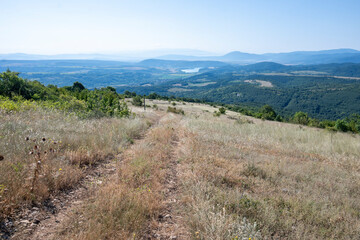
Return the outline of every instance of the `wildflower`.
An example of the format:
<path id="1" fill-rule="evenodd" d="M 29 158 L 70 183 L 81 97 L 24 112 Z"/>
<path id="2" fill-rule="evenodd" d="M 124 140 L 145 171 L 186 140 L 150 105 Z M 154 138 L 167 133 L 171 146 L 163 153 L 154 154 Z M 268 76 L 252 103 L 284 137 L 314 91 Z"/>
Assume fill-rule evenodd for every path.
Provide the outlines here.
<path id="1" fill-rule="evenodd" d="M 62 168 L 59 168 L 59 171 L 62 171 Z"/>

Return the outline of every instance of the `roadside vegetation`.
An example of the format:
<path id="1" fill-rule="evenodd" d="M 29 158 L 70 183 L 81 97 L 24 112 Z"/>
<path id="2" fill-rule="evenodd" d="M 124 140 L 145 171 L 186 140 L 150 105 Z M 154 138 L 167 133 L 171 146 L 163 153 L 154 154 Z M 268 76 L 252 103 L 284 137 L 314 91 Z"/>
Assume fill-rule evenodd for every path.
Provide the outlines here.
<path id="1" fill-rule="evenodd" d="M 81 84 L 76 82 L 70 87 L 58 88 L 54 86 L 44 86 L 38 82 L 25 80 L 19 77 L 17 73 L 8 71 L 0 74 L 0 215 L 0 220 L 13 214 L 16 209 L 26 206 L 39 205 L 59 192 L 74 187 L 81 180 L 88 169 L 104 161 L 114 157 L 142 134 L 148 126 L 145 119 L 133 116 L 121 96 L 111 88 L 89 91 Z"/>

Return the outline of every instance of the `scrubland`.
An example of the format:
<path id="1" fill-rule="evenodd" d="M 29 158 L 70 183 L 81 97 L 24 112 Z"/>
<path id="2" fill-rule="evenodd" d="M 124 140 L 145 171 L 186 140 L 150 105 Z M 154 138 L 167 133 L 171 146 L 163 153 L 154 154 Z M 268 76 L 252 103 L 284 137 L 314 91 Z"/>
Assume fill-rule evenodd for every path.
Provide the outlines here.
<path id="1" fill-rule="evenodd" d="M 98 162 L 118 154 L 117 172 L 98 187 L 91 189 L 90 197 L 59 226 L 53 239 L 170 239 L 294 239 L 360 239 L 360 136 L 284 123 L 271 122 L 253 119 L 229 111 L 217 117 L 213 115 L 215 108 L 203 105 L 177 102 L 176 108 L 184 111 L 184 115 L 167 112 L 168 107 L 174 105 L 164 101 L 149 101 L 150 105 L 157 105 L 144 111 L 140 108 L 131 107 L 137 118 L 107 118 L 84 120 L 54 112 L 36 111 L 2 115 L 0 122 L 1 135 L 0 152 L 6 158 L 0 162 L 1 210 L 3 215 L 9 214 L 16 207 L 45 199 L 67 187 L 75 187 L 86 168 L 95 167 Z M 42 161 L 34 190 L 31 190 L 38 159 Z M 35 143 L 41 150 L 40 158 L 28 153 L 32 151 Z M 169 213 L 168 219 L 164 220 L 163 212 Z"/>
<path id="2" fill-rule="evenodd" d="M 120 119 L 114 118 L 107 118 L 83 120 L 74 115 L 68 115 L 61 112 L 37 109 L 6 114 L 1 112 L 0 125 L 0 153 L 4 158 L 0 163 L 0 212 L 2 217 L 9 215 L 17 208 L 21 206 L 40 203 L 59 191 L 74 187 L 83 176 L 86 170 L 108 158 L 113 157 L 120 152 L 136 138 L 143 134 L 148 126 L 145 119 L 137 118 Z"/>

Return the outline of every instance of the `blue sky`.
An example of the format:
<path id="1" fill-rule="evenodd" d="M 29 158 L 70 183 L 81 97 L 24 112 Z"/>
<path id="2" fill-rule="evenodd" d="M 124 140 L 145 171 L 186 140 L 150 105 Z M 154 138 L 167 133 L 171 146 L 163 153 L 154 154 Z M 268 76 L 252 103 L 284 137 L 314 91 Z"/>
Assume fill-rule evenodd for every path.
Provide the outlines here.
<path id="1" fill-rule="evenodd" d="M 223 53 L 235 50 L 254 53 L 295 51 L 300 50 L 315 50 L 341 48 L 352 48 L 360 50 L 360 0 L 218 0 L 70 0 L 53 0 L 49 1 L 31 0 L 0 0 L 2 10 L 0 16 L 1 35 L 0 40 L 0 53 L 13 53 L 17 52 L 45 54 L 70 53 L 111 53 L 125 51 L 159 49 L 195 49 L 218 53 Z"/>

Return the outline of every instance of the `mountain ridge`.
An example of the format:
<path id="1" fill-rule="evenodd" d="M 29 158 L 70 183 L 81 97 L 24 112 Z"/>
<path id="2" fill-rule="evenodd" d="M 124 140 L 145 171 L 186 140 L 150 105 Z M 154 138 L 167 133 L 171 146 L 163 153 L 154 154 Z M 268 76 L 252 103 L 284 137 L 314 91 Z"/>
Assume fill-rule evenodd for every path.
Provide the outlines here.
<path id="1" fill-rule="evenodd" d="M 259 62 L 270 61 L 283 64 L 291 64 L 295 65 L 304 64 L 315 64 L 338 63 L 348 63 L 346 62 L 360 63 L 360 51 L 348 48 L 342 48 L 338 49 L 334 49 L 314 51 L 299 51 L 276 53 L 265 53 L 261 54 L 249 53 L 238 51 L 232 51 L 222 55 L 204 55 L 200 52 L 182 51 L 166 51 L 138 52 L 136 56 L 128 53 L 106 54 L 99 54 L 95 53 L 91 54 L 60 54 L 52 55 L 30 54 L 22 53 L 0 54 L 0 60 L 81 60 L 105 60 L 137 62 L 149 59 L 171 60 L 194 61 L 217 61 L 236 64 L 250 64 Z M 168 54 L 160 55 L 155 55 L 159 52 L 163 52 Z M 189 55 L 189 53 L 197 53 L 201 55 Z"/>

